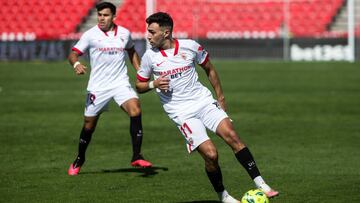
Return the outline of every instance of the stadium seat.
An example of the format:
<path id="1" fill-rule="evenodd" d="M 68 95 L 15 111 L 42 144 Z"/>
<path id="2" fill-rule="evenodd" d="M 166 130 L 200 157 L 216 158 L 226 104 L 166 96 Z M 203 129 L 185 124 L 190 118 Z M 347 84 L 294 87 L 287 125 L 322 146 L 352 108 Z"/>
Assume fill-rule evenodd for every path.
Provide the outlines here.
<path id="1" fill-rule="evenodd" d="M 206 38 L 209 33 L 236 33 L 253 32 L 257 33 L 262 32 L 270 32 L 280 34 L 284 19 L 284 6 L 283 2 L 277 1 L 246 1 L 242 2 L 226 1 L 208 1 L 205 5 L 199 0 L 180 1 L 170 0 L 156 0 L 156 11 L 164 11 L 172 15 L 175 22 L 174 32 L 185 32 L 187 37 L 195 37 Z M 333 18 L 337 13 L 340 7 L 344 4 L 344 0 L 323 0 L 303 1 L 302 0 L 290 2 L 290 25 L 289 29 L 294 37 L 300 37 L 315 36 L 322 32 L 326 31 Z M 133 32 L 145 34 L 145 30 L 144 24 L 137 23 L 145 21 L 145 5 L 144 1 L 138 0 L 124 0 L 119 9 L 120 16 L 117 22 L 122 24 Z"/>
<path id="2" fill-rule="evenodd" d="M 1 13 L 5 13 L 5 8 L 10 8 L 10 12 L 18 14 L 16 16 L 12 15 L 2 15 L 2 24 L 5 24 L 1 28 L 0 33 L 22 33 L 31 32 L 36 33 L 36 39 L 59 39 L 60 34 L 70 34 L 76 32 L 76 27 L 81 23 L 83 18 L 87 16 L 89 11 L 97 1 L 95 0 L 20 0 L 15 1 L 0 1 L 2 6 L 0 8 Z"/>
<path id="3" fill-rule="evenodd" d="M 272 33 L 275 37 L 281 35 L 284 22 L 284 3 L 281 1 L 206 1 L 206 5 L 202 0 L 189 0 L 185 1 L 167 0 L 157 0 L 156 3 L 155 11 L 164 11 L 173 16 L 175 24 L 174 31 L 175 36 L 180 33 L 184 37 L 208 38 L 209 33 L 219 36 L 224 36 L 231 35 L 257 37 L 259 33 Z M 0 12 L 6 12 L 6 8 L 10 8 L 12 13 L 19 13 L 13 20 L 14 16 L 8 15 L 1 16 L 2 24 L 0 27 L 0 32 L 33 32 L 37 33 L 37 39 L 55 39 L 60 37 L 59 33 L 40 31 L 36 28 L 46 29 L 45 25 L 58 24 L 63 25 L 56 28 L 60 34 L 71 34 L 77 32 L 77 27 L 88 14 L 90 10 L 98 0 L 18 0 L 16 1 L 1 1 L 2 5 Z M 328 32 L 329 25 L 332 23 L 334 16 L 338 13 L 340 8 L 345 4 L 345 0 L 298 0 L 289 2 L 289 30 L 293 37 L 314 37 Z M 118 5 L 118 11 L 115 23 L 119 24 L 127 28 L 135 35 L 141 37 L 145 36 L 146 30 L 145 17 L 146 19 L 146 2 L 143 0 L 123 0 L 122 4 Z"/>

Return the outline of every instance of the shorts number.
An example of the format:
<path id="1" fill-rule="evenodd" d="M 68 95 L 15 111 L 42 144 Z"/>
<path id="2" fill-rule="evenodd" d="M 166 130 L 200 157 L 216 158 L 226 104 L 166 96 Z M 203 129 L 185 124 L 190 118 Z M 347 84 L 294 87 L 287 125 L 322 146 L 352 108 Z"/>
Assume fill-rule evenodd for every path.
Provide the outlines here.
<path id="1" fill-rule="evenodd" d="M 181 132 L 185 135 L 186 138 L 187 136 L 187 135 L 186 131 L 190 133 L 191 135 L 192 133 L 192 132 L 188 125 L 185 123 L 180 127 Z"/>

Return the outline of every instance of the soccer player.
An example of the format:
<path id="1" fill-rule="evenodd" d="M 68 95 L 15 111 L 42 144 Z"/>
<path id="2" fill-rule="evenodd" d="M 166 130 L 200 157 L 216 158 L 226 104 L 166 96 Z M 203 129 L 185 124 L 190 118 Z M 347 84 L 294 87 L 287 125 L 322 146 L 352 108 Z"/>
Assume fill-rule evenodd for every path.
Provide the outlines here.
<path id="1" fill-rule="evenodd" d="M 152 47 L 151 49 L 147 50 L 142 58 L 140 69 L 137 74 L 136 88 L 139 93 L 143 93 L 155 88 L 165 111 L 171 120 L 175 123 L 185 139 L 188 152 L 198 151 L 205 161 L 205 170 L 210 181 L 214 189 L 218 194 L 220 201 L 227 203 L 240 202 L 226 192 L 222 179 L 222 173 L 218 161 L 218 153 L 216 148 L 213 143 L 207 135 L 206 128 L 212 131 L 222 138 L 232 149 L 239 163 L 244 167 L 259 189 L 260 189 L 270 198 L 278 195 L 278 192 L 272 189 L 264 180 L 261 175 L 253 157 L 249 150 L 234 130 L 231 120 L 225 112 L 226 108 L 225 100 L 218 75 L 213 65 L 210 61 L 208 52 L 203 49 L 197 42 L 187 39 L 176 39 L 172 37 L 173 21 L 171 17 L 167 13 L 159 12 L 151 15 L 146 19 L 148 33 L 147 38 Z M 211 92 L 198 81 L 198 77 L 195 67 L 195 63 L 199 64 L 205 71 L 212 86 L 215 92 L 217 100 L 213 98 Z M 154 80 L 150 81 L 153 74 Z"/>
<path id="2" fill-rule="evenodd" d="M 77 157 L 68 170 L 68 175 L 77 175 L 85 161 L 85 153 L 90 141 L 101 113 L 106 110 L 111 98 L 127 113 L 130 118 L 130 131 L 132 143 L 133 154 L 131 162 L 131 166 L 142 167 L 151 167 L 152 165 L 149 161 L 145 160 L 141 153 L 141 147 L 143 134 L 142 130 L 141 113 L 140 105 L 137 94 L 130 85 L 125 62 L 125 51 L 127 52 L 131 62 L 135 69 L 139 70 L 140 59 L 134 48 L 134 43 L 131 38 L 130 32 L 125 28 L 113 23 L 116 12 L 116 7 L 112 3 L 102 2 L 97 5 L 98 24 L 85 32 L 73 48 L 68 58 L 70 63 L 73 67 L 76 74 L 81 75 L 86 73 L 86 67 L 77 60 L 87 50 L 89 50 L 91 69 L 87 90 L 88 91 L 84 113 L 84 123 L 80 135 Z"/>

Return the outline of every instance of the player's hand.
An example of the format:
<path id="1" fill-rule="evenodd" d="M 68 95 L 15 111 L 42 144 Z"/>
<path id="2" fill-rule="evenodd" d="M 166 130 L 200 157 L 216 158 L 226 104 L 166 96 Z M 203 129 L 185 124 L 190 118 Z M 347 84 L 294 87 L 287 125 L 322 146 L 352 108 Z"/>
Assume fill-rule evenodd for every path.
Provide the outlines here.
<path id="1" fill-rule="evenodd" d="M 82 65 L 83 64 L 78 64 L 74 69 L 74 70 L 77 75 L 81 75 L 86 73 L 86 66 Z"/>
<path id="2" fill-rule="evenodd" d="M 154 81 L 154 87 L 155 87 L 161 90 L 162 91 L 167 91 L 169 90 L 169 86 L 170 80 L 167 76 L 168 75 L 161 75 L 159 78 Z"/>

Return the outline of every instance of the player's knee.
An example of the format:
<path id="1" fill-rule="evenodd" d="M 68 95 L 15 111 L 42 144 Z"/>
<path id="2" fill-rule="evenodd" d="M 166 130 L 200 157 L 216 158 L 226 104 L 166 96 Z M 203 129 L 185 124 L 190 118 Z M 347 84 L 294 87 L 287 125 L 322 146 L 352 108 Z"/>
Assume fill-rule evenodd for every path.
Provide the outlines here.
<path id="1" fill-rule="evenodd" d="M 206 158 L 208 162 L 212 163 L 216 163 L 218 160 L 218 154 L 216 150 L 208 150 L 210 151 L 206 152 Z"/>
<path id="2" fill-rule="evenodd" d="M 92 133 L 95 129 L 96 125 L 96 120 L 92 119 L 89 119 L 85 118 L 84 120 L 84 124 L 83 126 L 84 130 L 88 131 L 92 131 Z"/>
<path id="3" fill-rule="evenodd" d="M 128 114 L 131 118 L 132 117 L 139 116 L 141 113 L 141 111 L 140 107 L 134 106 L 134 107 L 129 109 Z"/>
<path id="4" fill-rule="evenodd" d="M 205 166 L 208 171 L 213 171 L 217 169 L 219 167 L 218 162 L 218 155 L 216 151 L 213 151 L 206 153 Z"/>

